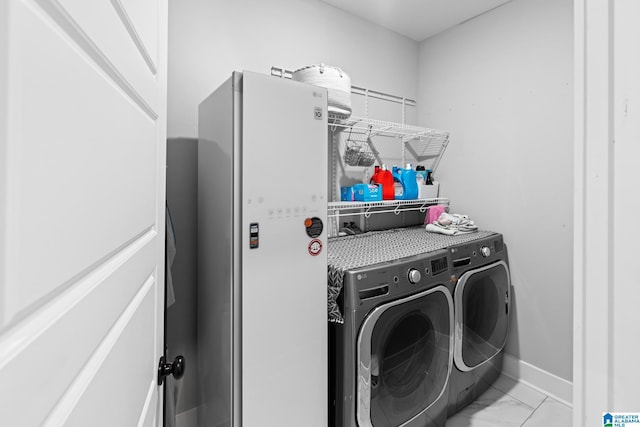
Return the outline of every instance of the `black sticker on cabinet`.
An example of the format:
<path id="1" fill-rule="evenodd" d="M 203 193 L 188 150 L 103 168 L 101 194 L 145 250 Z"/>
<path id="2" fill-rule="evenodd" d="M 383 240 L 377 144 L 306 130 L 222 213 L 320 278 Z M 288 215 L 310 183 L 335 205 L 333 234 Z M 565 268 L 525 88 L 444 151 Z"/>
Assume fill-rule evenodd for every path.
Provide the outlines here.
<path id="1" fill-rule="evenodd" d="M 321 219 L 317 217 L 313 217 L 311 218 L 307 218 L 305 221 L 306 232 L 308 236 L 312 238 L 316 238 L 320 236 L 322 232 L 324 227 L 323 223 Z"/>
<path id="2" fill-rule="evenodd" d="M 250 235 L 249 233 L 250 239 L 250 249 L 254 249 L 259 247 L 259 224 L 257 223 L 251 223 L 250 226 Z"/>

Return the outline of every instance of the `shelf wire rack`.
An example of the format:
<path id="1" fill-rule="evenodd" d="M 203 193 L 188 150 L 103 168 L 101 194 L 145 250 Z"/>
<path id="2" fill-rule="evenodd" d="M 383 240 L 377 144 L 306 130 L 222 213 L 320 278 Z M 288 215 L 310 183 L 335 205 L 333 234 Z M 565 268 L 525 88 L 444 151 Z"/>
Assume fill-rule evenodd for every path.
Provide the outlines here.
<path id="1" fill-rule="evenodd" d="M 354 201 L 332 202 L 328 202 L 328 218 L 338 218 L 342 216 L 363 215 L 367 218 L 371 215 L 373 209 L 376 213 L 393 213 L 397 215 L 405 211 L 415 211 L 426 212 L 429 206 L 438 205 L 442 205 L 449 206 L 449 198 L 431 198 L 427 199 L 401 200 L 391 200 L 368 202 L 352 202 Z"/>
<path id="2" fill-rule="evenodd" d="M 416 161 L 423 164 L 429 169 L 435 172 L 449 142 L 449 133 L 434 129 L 353 116 L 346 118 L 335 116 L 330 116 L 328 121 L 331 131 L 335 133 L 347 131 L 352 138 L 357 135 L 372 138 L 378 136 L 390 137 L 399 139 L 403 146 L 403 164 L 405 155 L 404 150 L 408 151 Z"/>

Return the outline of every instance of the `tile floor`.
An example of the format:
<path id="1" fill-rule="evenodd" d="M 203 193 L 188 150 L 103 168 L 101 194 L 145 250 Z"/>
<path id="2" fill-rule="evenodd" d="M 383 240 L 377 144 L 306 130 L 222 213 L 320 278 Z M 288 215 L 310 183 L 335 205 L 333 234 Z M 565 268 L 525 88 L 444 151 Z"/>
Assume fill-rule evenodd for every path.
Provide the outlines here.
<path id="1" fill-rule="evenodd" d="M 570 427 L 572 422 L 572 411 L 570 407 L 548 396 L 510 378 L 503 375 L 482 395 L 467 407 L 447 420 L 446 427 Z M 179 414 L 176 420 L 176 427 L 195 427 L 197 423 L 197 407 L 192 410 Z"/>
<path id="2" fill-rule="evenodd" d="M 544 394 L 510 378 L 503 375 L 482 395 L 467 407 L 447 420 L 446 427 L 551 427 L 557 427 L 571 426 L 572 420 L 572 408 Z"/>

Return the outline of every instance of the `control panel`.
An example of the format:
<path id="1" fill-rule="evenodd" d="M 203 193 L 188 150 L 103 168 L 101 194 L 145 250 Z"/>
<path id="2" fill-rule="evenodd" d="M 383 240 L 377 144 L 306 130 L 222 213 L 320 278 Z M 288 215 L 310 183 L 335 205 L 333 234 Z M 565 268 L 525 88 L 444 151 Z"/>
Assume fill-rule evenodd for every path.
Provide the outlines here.
<path id="1" fill-rule="evenodd" d="M 360 308 L 364 305 L 376 305 L 383 301 L 413 293 L 420 290 L 443 284 L 449 284 L 448 268 L 449 264 L 446 248 L 436 251 L 411 257 L 405 259 L 367 267 L 349 271 L 345 274 L 343 290 L 345 307 Z"/>
<path id="2" fill-rule="evenodd" d="M 498 237 L 492 237 L 452 247 L 449 248 L 449 257 L 454 271 L 459 272 L 467 269 L 471 266 L 477 266 L 485 264 L 492 261 L 504 250 L 504 243 L 500 234 Z"/>

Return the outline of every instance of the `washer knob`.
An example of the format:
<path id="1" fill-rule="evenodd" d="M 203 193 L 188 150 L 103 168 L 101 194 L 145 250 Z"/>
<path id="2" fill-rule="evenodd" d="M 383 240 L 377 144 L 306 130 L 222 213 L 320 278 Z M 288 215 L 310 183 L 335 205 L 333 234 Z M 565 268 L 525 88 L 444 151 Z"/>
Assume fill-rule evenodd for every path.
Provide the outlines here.
<path id="1" fill-rule="evenodd" d="M 421 274 L 419 270 L 411 268 L 408 273 L 408 279 L 410 283 L 414 284 L 418 283 L 421 279 Z"/>
<path id="2" fill-rule="evenodd" d="M 489 247 L 485 246 L 484 246 L 482 247 L 481 248 L 481 253 L 484 258 L 488 257 L 491 255 L 491 251 Z"/>

